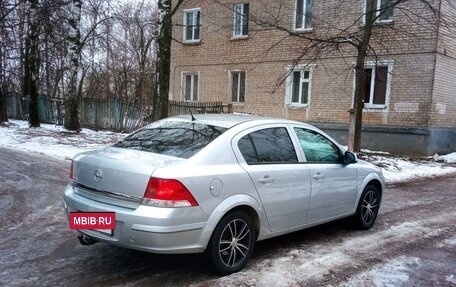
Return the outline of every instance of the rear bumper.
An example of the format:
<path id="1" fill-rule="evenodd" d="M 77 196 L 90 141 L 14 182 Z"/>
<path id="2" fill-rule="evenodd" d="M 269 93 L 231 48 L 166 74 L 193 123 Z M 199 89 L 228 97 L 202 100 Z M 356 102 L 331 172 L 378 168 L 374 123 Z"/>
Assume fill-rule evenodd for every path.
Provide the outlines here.
<path id="1" fill-rule="evenodd" d="M 130 208 L 109 204 L 85 197 L 76 192 L 76 187 L 68 185 L 64 193 L 64 205 L 67 215 L 73 211 L 90 211 L 105 212 L 107 211 L 116 213 L 116 226 L 112 236 L 93 230 L 80 230 L 80 232 L 93 238 L 98 241 L 126 248 L 155 253 L 171 254 L 180 253 L 199 253 L 204 251 L 206 242 L 208 242 L 208 238 L 204 238 L 202 230 L 206 225 L 207 218 L 199 207 L 173 208 L 163 208 L 140 205 L 135 208 Z"/>

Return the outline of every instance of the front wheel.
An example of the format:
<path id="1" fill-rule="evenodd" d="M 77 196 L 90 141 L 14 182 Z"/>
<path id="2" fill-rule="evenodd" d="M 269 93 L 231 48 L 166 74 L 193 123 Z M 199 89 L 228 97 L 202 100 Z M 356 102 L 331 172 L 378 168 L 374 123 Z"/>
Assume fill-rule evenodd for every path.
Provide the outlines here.
<path id="1" fill-rule="evenodd" d="M 377 217 L 380 204 L 381 195 L 378 189 L 375 185 L 367 185 L 363 191 L 358 204 L 357 211 L 354 217 L 354 222 L 359 229 L 367 230 L 373 226 L 375 222 Z"/>
<path id="2" fill-rule="evenodd" d="M 252 254 L 255 242 L 255 229 L 251 218 L 243 212 L 239 211 L 235 211 L 224 216 L 216 227 L 210 241 L 206 252 L 208 256 L 209 262 L 216 272 L 222 275 L 226 275 L 240 271 L 246 265 Z"/>

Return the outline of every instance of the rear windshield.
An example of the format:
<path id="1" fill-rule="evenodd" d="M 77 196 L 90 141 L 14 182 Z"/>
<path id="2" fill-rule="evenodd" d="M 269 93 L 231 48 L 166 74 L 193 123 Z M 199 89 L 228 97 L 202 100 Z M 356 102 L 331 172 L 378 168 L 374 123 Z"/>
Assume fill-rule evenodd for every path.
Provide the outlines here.
<path id="1" fill-rule="evenodd" d="M 133 133 L 114 145 L 116 147 L 132 149 L 144 151 L 166 155 L 183 158 L 189 158 L 201 150 L 225 131 L 227 130 L 226 128 L 198 123 L 174 121 L 160 121 L 148 127 Z"/>

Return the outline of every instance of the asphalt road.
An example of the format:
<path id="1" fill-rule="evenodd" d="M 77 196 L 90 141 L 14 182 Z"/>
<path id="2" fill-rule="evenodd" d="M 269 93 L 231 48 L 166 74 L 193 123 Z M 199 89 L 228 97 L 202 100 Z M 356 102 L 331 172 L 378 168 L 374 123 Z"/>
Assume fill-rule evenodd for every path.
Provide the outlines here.
<path id="1" fill-rule="evenodd" d="M 67 181 L 69 162 L 56 160 L 40 155 L 21 152 L 0 148 L 0 286 L 232 286 L 456 286 L 456 175 L 388 187 L 384 193 L 383 205 L 376 225 L 370 231 L 356 231 L 344 220 L 258 243 L 252 260 L 242 272 L 221 278 L 216 277 L 208 272 L 201 255 L 157 255 L 128 250 L 101 244 L 81 246 L 76 239 L 76 233 L 69 230 L 62 206 L 62 193 Z"/>

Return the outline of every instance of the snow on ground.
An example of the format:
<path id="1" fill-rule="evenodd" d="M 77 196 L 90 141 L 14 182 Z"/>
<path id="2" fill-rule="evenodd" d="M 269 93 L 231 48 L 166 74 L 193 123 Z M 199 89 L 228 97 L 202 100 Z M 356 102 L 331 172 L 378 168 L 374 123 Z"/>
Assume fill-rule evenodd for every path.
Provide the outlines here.
<path id="1" fill-rule="evenodd" d="M 29 128 L 26 121 L 15 120 L 9 119 L 9 122 L 0 127 L 0 146 L 30 152 L 39 153 L 61 159 L 72 159 L 75 154 L 109 145 L 118 141 L 124 138 L 125 134 L 103 131 L 96 132 L 89 129 L 84 129 L 79 133 L 71 132 L 66 130 L 61 126 L 50 124 L 41 124 L 41 128 Z"/>
<path id="2" fill-rule="evenodd" d="M 125 134 L 117 133 L 106 131 L 95 131 L 87 129 L 83 129 L 79 134 L 65 130 L 63 127 L 50 124 L 41 124 L 41 128 L 28 128 L 28 122 L 24 121 L 10 119 L 6 124 L 0 125 L 0 146 L 10 148 L 42 154 L 62 159 L 71 159 L 77 153 L 106 146 L 116 142 L 124 138 Z M 359 158 L 372 163 L 382 168 L 383 172 L 388 183 L 394 183 L 407 181 L 422 177 L 432 177 L 452 173 L 456 173 L 456 152 L 444 156 L 436 155 L 431 157 L 416 159 L 411 159 L 404 157 L 396 157 L 386 152 L 364 150 L 359 154 Z"/>
<path id="3" fill-rule="evenodd" d="M 407 181 L 423 177 L 432 177 L 454 173 L 456 173 L 456 152 L 443 156 L 435 155 L 431 157 L 412 159 L 405 157 L 396 157 L 384 152 L 374 152 L 367 150 L 363 150 L 361 154 L 359 154 L 359 158 L 367 161 L 382 168 L 385 178 L 387 183 L 395 183 Z"/>
<path id="4" fill-rule="evenodd" d="M 401 256 L 396 258 L 385 264 L 379 264 L 368 271 L 366 271 L 353 278 L 348 282 L 342 286 L 346 287 L 353 286 L 368 286 L 387 287 L 404 286 L 409 280 L 409 272 L 413 272 L 413 270 L 416 270 L 420 263 L 420 259 L 412 257 Z"/>

